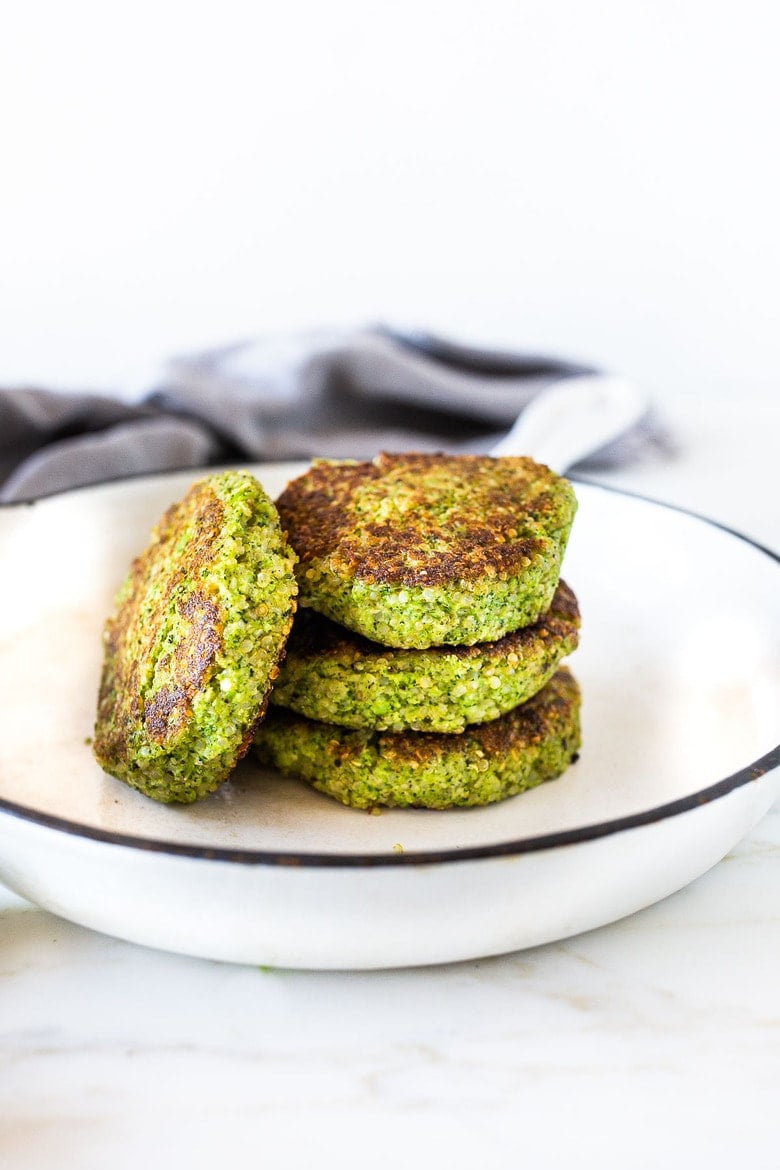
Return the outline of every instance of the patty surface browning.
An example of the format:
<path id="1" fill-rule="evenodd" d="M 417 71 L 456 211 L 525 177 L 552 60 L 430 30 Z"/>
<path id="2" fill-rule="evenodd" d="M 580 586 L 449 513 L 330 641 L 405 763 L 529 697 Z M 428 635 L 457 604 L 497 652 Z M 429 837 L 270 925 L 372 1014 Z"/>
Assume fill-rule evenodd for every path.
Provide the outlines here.
<path id="1" fill-rule="evenodd" d="M 384 453 L 371 462 L 316 461 L 308 472 L 290 483 L 277 501 L 282 523 L 299 558 L 300 605 L 313 608 L 338 623 L 384 645 L 410 649 L 494 641 L 512 630 L 535 622 L 550 606 L 577 503 L 570 483 L 529 458 Z"/>
<path id="2" fill-rule="evenodd" d="M 468 646 L 403 649 L 384 647 L 331 622 L 312 610 L 302 610 L 296 616 L 281 669 L 271 694 L 271 703 L 317 720 L 354 728 L 459 732 L 467 725 L 491 721 L 531 697 L 548 682 L 562 659 L 577 647 L 580 616 L 575 594 L 561 581 L 547 613 L 534 624 L 512 632 L 497 641 Z"/>
<path id="3" fill-rule="evenodd" d="M 134 560 L 104 632 L 104 659 L 93 745 L 94 756 L 106 771 L 160 802 L 190 802 L 206 795 L 222 783 L 251 742 L 254 727 L 263 712 L 293 618 L 295 603 L 294 555 L 284 539 L 274 505 L 251 474 L 230 471 L 198 481 L 181 501 L 169 508 L 152 533 L 150 546 Z"/>
<path id="4" fill-rule="evenodd" d="M 287 711 L 272 709 L 257 732 L 255 741 L 258 758 L 286 775 L 297 776 L 346 805 L 358 808 L 385 806 L 441 808 L 482 805 L 501 800 L 563 774 L 580 748 L 580 691 L 571 673 L 562 667 L 534 698 L 493 721 L 466 729 L 462 734 L 352 730 L 311 720 Z"/>

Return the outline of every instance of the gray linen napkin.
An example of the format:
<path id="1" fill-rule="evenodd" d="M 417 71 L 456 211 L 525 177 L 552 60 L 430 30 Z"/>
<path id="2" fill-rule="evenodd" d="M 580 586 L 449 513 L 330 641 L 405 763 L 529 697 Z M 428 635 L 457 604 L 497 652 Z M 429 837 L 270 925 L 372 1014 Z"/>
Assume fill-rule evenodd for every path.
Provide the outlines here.
<path id="1" fill-rule="evenodd" d="M 283 460 L 317 456 L 371 458 L 380 450 L 483 452 L 506 432 L 526 404 L 546 385 L 563 377 L 593 372 L 593 368 L 553 358 L 479 350 L 423 334 L 409 334 L 378 327 L 346 331 L 321 331 L 263 338 L 172 361 L 157 381 L 132 402 L 86 394 L 65 394 L 39 389 L 0 389 L 0 502 L 23 501 L 78 486 L 131 475 L 243 460 Z M 658 439 L 653 424 L 647 421 L 587 461 L 590 467 L 626 462 Z"/>

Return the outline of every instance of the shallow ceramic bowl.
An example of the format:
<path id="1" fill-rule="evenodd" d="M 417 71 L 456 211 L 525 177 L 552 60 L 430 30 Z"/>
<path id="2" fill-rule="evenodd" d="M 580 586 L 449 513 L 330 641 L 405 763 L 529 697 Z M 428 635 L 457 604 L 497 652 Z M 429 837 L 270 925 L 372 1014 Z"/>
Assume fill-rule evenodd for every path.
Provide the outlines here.
<path id="1" fill-rule="evenodd" d="M 583 483 L 577 485 L 580 508 L 563 571 L 583 609 L 582 645 L 570 662 L 584 692 L 582 755 L 562 778 L 494 807 L 446 812 L 395 810 L 373 815 L 345 808 L 305 786 L 244 762 L 219 792 L 194 807 L 160 807 L 99 770 L 90 752 L 103 623 L 131 557 L 146 544 L 152 524 L 197 476 L 187 472 L 84 489 L 0 512 L 1 654 L 0 878 L 18 893 L 67 919 L 142 944 L 223 960 L 306 968 L 368 968 L 435 963 L 505 952 L 562 938 L 633 913 L 680 888 L 716 863 L 766 812 L 780 789 L 777 725 L 780 708 L 780 575 L 777 558 L 734 533 L 678 510 Z M 301 465 L 263 466 L 253 469 L 274 496 Z"/>

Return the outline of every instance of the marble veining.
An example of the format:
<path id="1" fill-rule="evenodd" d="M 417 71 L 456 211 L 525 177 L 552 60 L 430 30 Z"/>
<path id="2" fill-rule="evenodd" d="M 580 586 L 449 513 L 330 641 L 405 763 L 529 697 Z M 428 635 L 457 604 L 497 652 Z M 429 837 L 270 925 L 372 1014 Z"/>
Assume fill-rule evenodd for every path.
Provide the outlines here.
<path id="1" fill-rule="evenodd" d="M 135 1152 L 163 1143 L 187 1119 L 177 1147 L 197 1167 L 257 1135 L 294 1165 L 305 1165 L 317 1146 L 305 1137 L 321 1131 L 320 1163 L 358 1165 L 357 1153 L 383 1134 L 374 1165 L 401 1154 L 400 1133 L 430 1143 L 443 1125 L 449 1165 L 465 1165 L 469 1156 L 504 1159 L 519 1138 L 538 1166 L 557 1166 L 549 1125 L 565 1102 L 566 1132 L 580 1134 L 579 1165 L 598 1166 L 601 1126 L 609 1121 L 611 1149 L 637 1166 L 652 1165 L 667 1141 L 649 1120 L 660 1112 L 681 1156 L 737 1154 L 748 1126 L 754 1150 L 765 1140 L 768 1160 L 780 1061 L 780 807 L 775 807 L 750 836 L 711 872 L 668 900 L 609 927 L 528 952 L 439 968 L 372 973 L 298 972 L 239 967 L 157 953 L 94 934 L 5 896 L 2 905 L 0 1145 L 14 1167 L 97 1166 L 120 1144 L 111 1164 L 123 1167 L 122 1134 Z M 67 1137 L 66 1161 L 56 1161 L 56 1132 Z M 635 1124 L 643 1128 L 642 1150 L 636 1150 Z"/>

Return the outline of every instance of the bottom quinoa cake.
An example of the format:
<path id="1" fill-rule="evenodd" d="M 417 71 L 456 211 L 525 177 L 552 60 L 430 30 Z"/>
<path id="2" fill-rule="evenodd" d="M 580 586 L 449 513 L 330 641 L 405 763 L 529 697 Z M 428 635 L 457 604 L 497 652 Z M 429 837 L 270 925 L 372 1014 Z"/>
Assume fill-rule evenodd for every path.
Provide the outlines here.
<path id="1" fill-rule="evenodd" d="M 469 727 L 457 734 L 426 732 L 384 732 L 366 729 L 347 729 L 277 709 L 271 711 L 255 736 L 255 751 L 261 762 L 275 767 L 284 774 L 298 777 L 350 807 L 369 809 L 377 806 L 422 807 L 436 809 L 489 804 L 506 798 L 563 774 L 580 748 L 580 691 L 567 668 L 561 668 L 535 697 L 491 722 Z"/>

